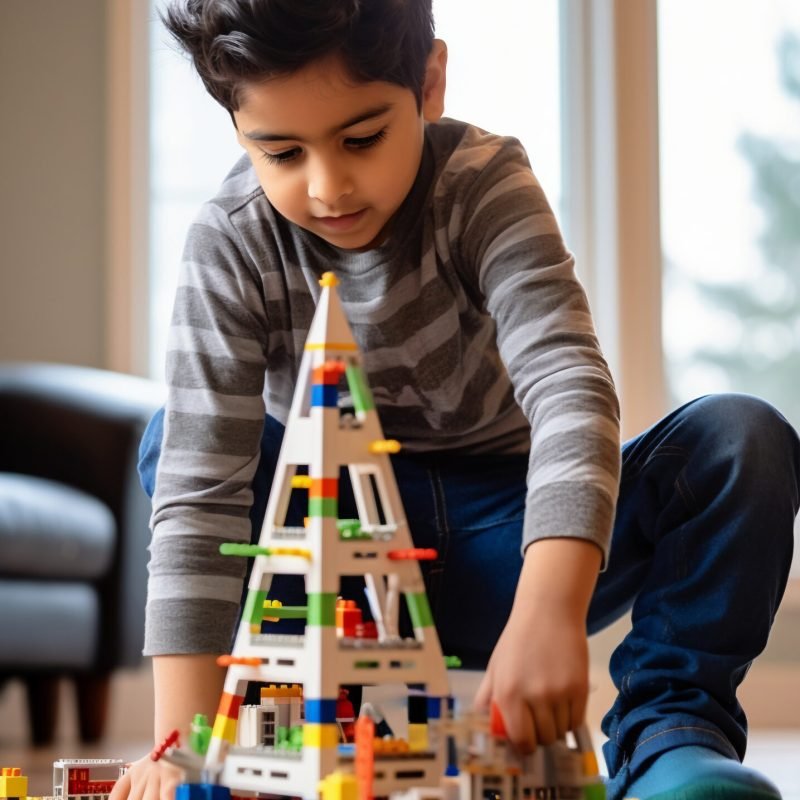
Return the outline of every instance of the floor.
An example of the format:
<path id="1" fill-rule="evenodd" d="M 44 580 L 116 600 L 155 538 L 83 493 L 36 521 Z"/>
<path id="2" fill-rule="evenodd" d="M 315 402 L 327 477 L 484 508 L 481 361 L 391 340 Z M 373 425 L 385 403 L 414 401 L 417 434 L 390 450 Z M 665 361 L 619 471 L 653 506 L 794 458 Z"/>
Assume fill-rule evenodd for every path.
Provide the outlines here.
<path id="1" fill-rule="evenodd" d="M 66 757 L 85 757 L 135 759 L 145 754 L 151 746 L 148 740 L 147 713 L 141 713 L 141 696 L 148 691 L 149 676 L 146 672 L 121 678 L 115 692 L 117 699 L 109 723 L 109 739 L 101 745 L 89 748 L 76 746 L 73 739 L 74 713 L 65 686 L 63 699 L 66 713 L 62 714 L 58 743 L 52 747 L 36 750 L 26 746 L 26 732 L 24 720 L 24 702 L 21 687 L 11 685 L 0 697 L 0 766 L 21 767 L 29 779 L 30 796 L 50 794 L 51 789 L 53 760 Z M 745 763 L 769 776 L 780 789 L 785 800 L 800 800 L 800 721 L 797 728 L 769 729 L 765 728 L 753 730 Z M 475 673 L 452 673 L 454 694 L 464 702 L 474 693 L 477 678 Z M 391 722 L 394 715 L 403 713 L 399 707 L 392 709 L 392 687 L 387 687 L 385 697 L 377 693 L 370 699 L 379 703 Z M 595 708 L 590 705 L 590 725 L 598 730 L 599 718 Z M 601 741 L 599 732 L 595 738 L 595 745 L 599 749 Z"/>

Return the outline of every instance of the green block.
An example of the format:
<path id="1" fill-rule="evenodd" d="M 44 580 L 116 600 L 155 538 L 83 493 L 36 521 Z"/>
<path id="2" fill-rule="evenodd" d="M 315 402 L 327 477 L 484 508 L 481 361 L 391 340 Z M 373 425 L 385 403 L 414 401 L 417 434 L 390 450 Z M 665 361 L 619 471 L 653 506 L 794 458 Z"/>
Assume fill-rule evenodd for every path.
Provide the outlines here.
<path id="1" fill-rule="evenodd" d="M 307 624 L 326 627 L 331 627 L 335 626 L 336 593 L 309 593 L 307 598 L 308 608 Z"/>
<path id="2" fill-rule="evenodd" d="M 191 724 L 189 739 L 189 745 L 192 751 L 201 756 L 205 756 L 209 746 L 212 733 L 212 728 L 209 726 L 207 717 L 203 714 L 195 714 L 194 718 Z"/>
<path id="3" fill-rule="evenodd" d="M 307 606 L 282 606 L 274 607 L 272 606 L 264 609 L 264 616 L 279 619 L 304 619 L 307 615 Z"/>
<path id="4" fill-rule="evenodd" d="M 311 517 L 331 517 L 336 518 L 338 515 L 338 500 L 335 498 L 309 498 L 308 515 Z"/>
<path id="5" fill-rule="evenodd" d="M 371 410 L 375 407 L 373 398 L 362 369 L 354 365 L 346 366 L 346 376 L 354 407 L 357 412 L 366 412 Z"/>
<path id="6" fill-rule="evenodd" d="M 586 785 L 584 788 L 584 800 L 606 800 L 606 789 L 604 783 L 596 783 L 594 784 Z"/>
<path id="7" fill-rule="evenodd" d="M 337 528 L 340 534 L 340 539 L 344 540 L 355 539 L 371 539 L 371 535 L 362 533 L 360 520 L 356 519 L 339 519 L 337 522 Z"/>
<path id="8" fill-rule="evenodd" d="M 457 656 L 451 655 L 449 656 L 444 656 L 445 667 L 448 669 L 459 669 L 462 665 L 461 659 Z"/>
<path id="9" fill-rule="evenodd" d="M 268 556 L 272 554 L 272 549 L 256 545 L 237 543 L 222 543 L 219 548 L 219 552 L 223 555 L 227 555 L 247 557 L 254 557 L 258 555 L 264 555 Z"/>
<path id="10" fill-rule="evenodd" d="M 276 730 L 276 749 L 287 750 L 289 746 L 289 728 L 286 726 L 278 726 Z"/>
<path id="11" fill-rule="evenodd" d="M 264 604 L 268 592 L 259 590 L 257 591 L 250 590 L 248 593 L 242 615 L 243 620 L 252 625 L 260 625 L 264 615 Z"/>
<path id="12" fill-rule="evenodd" d="M 288 742 L 289 751 L 300 752 L 303 748 L 303 727 L 299 725 L 297 726 L 292 726 L 289 733 Z"/>
<path id="13" fill-rule="evenodd" d="M 406 598 L 412 622 L 414 628 L 419 628 L 432 627 L 434 623 L 426 593 L 407 593 Z"/>

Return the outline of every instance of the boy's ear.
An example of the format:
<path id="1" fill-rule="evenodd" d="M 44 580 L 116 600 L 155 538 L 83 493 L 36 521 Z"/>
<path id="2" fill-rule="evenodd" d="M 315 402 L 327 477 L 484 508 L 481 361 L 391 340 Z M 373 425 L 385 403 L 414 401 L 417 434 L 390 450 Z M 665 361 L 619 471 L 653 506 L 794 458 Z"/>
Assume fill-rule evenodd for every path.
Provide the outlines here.
<path id="1" fill-rule="evenodd" d="M 444 102 L 446 83 L 447 48 L 443 40 L 435 39 L 427 61 L 426 70 L 422 91 L 422 114 L 425 121 L 433 122 L 439 119 L 444 113 Z"/>

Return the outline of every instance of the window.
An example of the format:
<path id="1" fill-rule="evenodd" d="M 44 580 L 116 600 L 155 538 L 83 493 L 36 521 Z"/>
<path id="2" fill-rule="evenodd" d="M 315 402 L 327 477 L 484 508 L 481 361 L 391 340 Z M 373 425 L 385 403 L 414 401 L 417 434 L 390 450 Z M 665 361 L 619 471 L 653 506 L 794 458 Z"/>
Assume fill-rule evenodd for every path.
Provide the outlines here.
<path id="1" fill-rule="evenodd" d="M 181 54 L 160 21 L 157 10 L 165 5 L 163 0 L 152 0 L 150 34 L 150 69 L 151 73 L 150 114 L 151 163 L 150 176 L 150 374 L 159 378 L 163 377 L 167 336 L 179 265 L 186 233 L 203 202 L 212 197 L 227 173 L 243 152 L 238 144 L 229 116 L 207 93 L 188 60 Z"/>
<path id="2" fill-rule="evenodd" d="M 664 337 L 670 392 L 677 403 L 708 391 L 746 391 L 767 397 L 800 425 L 800 395 L 796 390 L 800 359 L 800 165 L 800 8 L 796 4 L 753 0 L 732 4 L 719 0 L 698 3 L 674 0 L 659 5 L 660 63 L 662 236 L 664 251 Z"/>
<path id="3" fill-rule="evenodd" d="M 774 403 L 796 427 L 800 425 L 800 247 L 800 8 L 793 0 L 742 0 L 733 4 L 720 0 L 672 0 L 659 4 L 659 76 L 664 322 L 663 334 L 668 385 L 673 406 L 708 392 L 735 391 L 756 394 Z"/>

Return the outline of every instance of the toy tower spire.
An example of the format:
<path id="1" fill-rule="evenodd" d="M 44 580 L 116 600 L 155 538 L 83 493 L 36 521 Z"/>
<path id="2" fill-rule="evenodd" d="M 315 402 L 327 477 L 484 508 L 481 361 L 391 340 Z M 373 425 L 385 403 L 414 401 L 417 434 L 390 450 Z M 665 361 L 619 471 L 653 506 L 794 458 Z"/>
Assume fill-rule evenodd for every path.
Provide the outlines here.
<path id="1" fill-rule="evenodd" d="M 255 556 L 245 607 L 232 654 L 207 759 L 209 768 L 222 764 L 222 782 L 235 790 L 315 798 L 318 781 L 336 770 L 349 758 L 340 754 L 335 708 L 342 684 L 423 683 L 430 695 L 444 697 L 449 693 L 445 667 L 424 588 L 419 560 L 430 555 L 413 547 L 388 454 L 399 450 L 399 443 L 385 440 L 355 341 L 335 289 L 338 280 L 328 272 L 320 281 L 322 290 L 306 344 L 265 518 L 258 545 L 223 545 L 223 553 Z M 250 682 L 302 685 L 304 712 L 301 751 L 289 754 L 263 745 L 263 739 L 245 746 L 236 728 L 245 689 Z M 363 576 L 379 638 L 359 638 L 335 625 L 342 576 Z M 274 574 L 303 575 L 308 604 L 291 608 L 265 606 Z M 436 785 L 443 767 L 438 755 L 426 752 L 412 772 L 415 785 Z M 356 520 L 339 519 L 339 487 L 342 468 L 347 468 L 358 512 Z M 286 517 L 292 491 L 308 491 L 307 515 L 304 526 L 287 526 Z M 271 632 L 269 619 L 284 617 L 305 618 L 304 633 L 292 636 Z M 398 622 L 399 604 L 405 600 L 414 628 L 413 638 L 400 638 Z M 343 417 L 338 404 L 342 391 L 348 391 L 355 416 Z"/>

